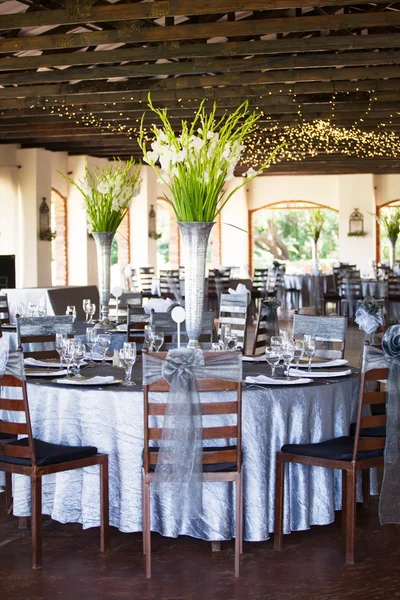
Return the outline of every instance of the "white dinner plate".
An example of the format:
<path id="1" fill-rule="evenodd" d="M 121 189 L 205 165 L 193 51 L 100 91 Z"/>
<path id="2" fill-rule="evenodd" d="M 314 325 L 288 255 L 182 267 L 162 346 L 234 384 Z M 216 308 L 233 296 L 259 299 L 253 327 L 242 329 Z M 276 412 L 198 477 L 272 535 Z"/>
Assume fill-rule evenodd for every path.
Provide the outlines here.
<path id="1" fill-rule="evenodd" d="M 67 375 L 67 370 L 62 370 L 52 369 L 40 370 L 39 368 L 36 368 L 32 369 L 25 369 L 25 373 L 26 377 L 60 377 L 66 375 Z"/>
<path id="2" fill-rule="evenodd" d="M 273 378 L 262 375 L 258 375 L 253 377 L 249 376 L 246 377 L 245 382 L 246 384 L 267 386 L 274 385 L 302 385 L 310 383 L 313 381 L 311 378 L 307 378 L 289 377 L 290 378 L 282 377 L 277 377 Z"/>
<path id="3" fill-rule="evenodd" d="M 324 371 L 319 370 L 313 371 L 314 370 L 308 371 L 304 371 L 291 368 L 289 372 L 291 376 L 298 377 L 310 377 L 314 379 L 317 378 L 323 378 L 325 379 L 330 378 L 334 378 L 347 376 L 353 374 L 351 369 L 342 370 Z"/>

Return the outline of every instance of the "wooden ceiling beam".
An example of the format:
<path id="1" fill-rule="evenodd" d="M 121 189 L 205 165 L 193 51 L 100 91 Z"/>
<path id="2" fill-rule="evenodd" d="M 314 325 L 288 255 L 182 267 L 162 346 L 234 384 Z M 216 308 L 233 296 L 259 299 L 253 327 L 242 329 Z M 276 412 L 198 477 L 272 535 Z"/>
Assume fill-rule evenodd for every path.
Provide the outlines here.
<path id="1" fill-rule="evenodd" d="M 188 25 L 184 24 L 164 27 L 141 27 L 132 22 L 129 27 L 122 27 L 117 30 L 55 35 L 50 34 L 28 37 L 19 37 L 0 40 L 0 53 L 34 50 L 77 48 L 115 43 L 138 43 L 176 41 L 200 39 L 208 39 L 219 36 L 226 37 L 253 36 L 289 32 L 308 32 L 326 30 L 338 30 L 363 29 L 371 27 L 395 27 L 400 26 L 400 11 L 385 11 L 377 13 L 367 13 L 324 15 L 307 17 L 283 18 L 275 18 L 255 20 L 244 20 Z"/>
<path id="2" fill-rule="evenodd" d="M 199 4 L 191 0 L 175 0 L 130 4 L 124 3 L 102 6 L 90 6 L 83 4 L 79 11 L 79 0 L 73 0 L 70 4 L 70 8 L 57 10 L 1 15 L 0 20 L 0 30 L 17 29 L 28 27 L 50 26 L 64 24 L 73 25 L 89 23 L 104 23 L 131 21 L 181 15 L 190 16 L 194 15 L 221 14 L 240 11 L 261 11 L 275 9 L 287 9 L 297 7 L 337 6 L 366 4 L 365 0 L 270 0 L 266 2 L 262 0 L 203 0 Z M 388 0 L 374 0 L 373 4 L 385 4 Z"/>

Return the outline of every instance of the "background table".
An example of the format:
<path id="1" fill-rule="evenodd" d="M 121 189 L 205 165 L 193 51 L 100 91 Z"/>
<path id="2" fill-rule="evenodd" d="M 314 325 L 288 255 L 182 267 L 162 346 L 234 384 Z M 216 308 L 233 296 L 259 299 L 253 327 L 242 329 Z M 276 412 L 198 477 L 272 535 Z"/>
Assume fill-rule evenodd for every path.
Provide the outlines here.
<path id="1" fill-rule="evenodd" d="M 296 387 L 243 388 L 243 403 L 244 536 L 247 541 L 267 540 L 273 529 L 273 512 L 275 488 L 275 453 L 285 443 L 316 442 L 349 433 L 349 424 L 355 417 L 359 379 L 356 374 L 331 383 L 318 383 Z M 49 442 L 95 446 L 110 456 L 110 523 L 124 532 L 142 531 L 141 505 L 141 476 L 143 441 L 143 394 L 140 384 L 132 388 L 115 387 L 83 388 L 55 385 L 43 379 L 28 382 L 29 401 L 34 436 Z M 336 471 L 319 468 L 308 468 L 301 465 L 291 465 L 286 475 L 285 533 L 291 530 L 306 530 L 313 524 L 326 524 L 334 521 L 334 511 L 341 508 L 341 477 Z M 85 528 L 99 525 L 99 474 L 95 467 L 45 477 L 43 483 L 43 513 L 61 522 L 81 522 Z M 194 523 L 184 517 L 181 527 L 171 518 L 167 505 L 152 495 L 152 529 L 170 537 L 184 534 L 208 540 L 224 540 L 234 537 L 234 492 L 231 484 L 206 482 L 203 491 L 204 515 L 200 522 Z M 26 477 L 16 476 L 14 482 L 14 515 L 25 516 L 30 515 L 30 482 Z M 245 365 L 245 373 L 257 373 L 266 369 L 265 365 Z M 102 372 L 121 376 L 122 372 L 107 365 Z M 207 401 L 218 400 L 229 391 L 217 394 L 207 394 Z M 141 363 L 135 365 L 134 377 L 139 382 L 141 378 Z M 230 416 L 223 416 L 221 423 L 229 423 Z M 98 372 L 94 367 L 89 374 Z"/>

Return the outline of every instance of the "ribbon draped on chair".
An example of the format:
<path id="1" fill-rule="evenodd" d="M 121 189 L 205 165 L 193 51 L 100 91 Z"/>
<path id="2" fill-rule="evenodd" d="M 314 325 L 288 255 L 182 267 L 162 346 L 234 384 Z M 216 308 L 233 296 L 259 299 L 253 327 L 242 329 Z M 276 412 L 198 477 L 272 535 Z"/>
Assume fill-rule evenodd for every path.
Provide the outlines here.
<path id="1" fill-rule="evenodd" d="M 19 351 L 9 352 L 8 344 L 5 338 L 0 338 L 0 378 L 4 375 L 12 375 L 23 381 L 25 380 L 25 375 L 23 353 Z"/>
<path id="2" fill-rule="evenodd" d="M 384 475 L 380 497 L 379 512 L 381 524 L 400 523 L 400 325 L 394 325 L 387 330 L 382 341 L 382 349 L 369 346 L 363 360 L 363 371 L 378 368 L 389 368 L 389 374 L 387 382 L 387 395 L 386 412 L 387 416 Z"/>
<path id="3" fill-rule="evenodd" d="M 154 475 L 153 493 L 168 494 L 177 515 L 182 514 L 184 506 L 189 519 L 201 518 L 202 511 L 202 420 L 199 394 L 195 379 L 216 378 L 228 381 L 240 382 L 242 378 L 242 355 L 238 352 L 223 353 L 205 357 L 202 350 L 196 349 L 181 348 L 169 351 L 165 361 L 147 354 L 143 354 L 143 385 L 149 385 L 163 378 L 168 382 L 170 386 L 164 418 L 162 437 L 160 444 L 157 464 Z"/>

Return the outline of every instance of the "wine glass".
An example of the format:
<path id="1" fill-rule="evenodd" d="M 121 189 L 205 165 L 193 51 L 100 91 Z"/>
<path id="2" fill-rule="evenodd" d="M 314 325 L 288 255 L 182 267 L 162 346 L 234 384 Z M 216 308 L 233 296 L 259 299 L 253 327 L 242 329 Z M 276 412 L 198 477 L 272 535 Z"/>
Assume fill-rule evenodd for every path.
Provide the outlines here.
<path id="1" fill-rule="evenodd" d="M 70 374 L 70 369 L 75 357 L 75 341 L 72 339 L 66 339 L 64 342 L 64 358 L 67 364 L 67 375 L 69 378 Z"/>
<path id="2" fill-rule="evenodd" d="M 135 342 L 125 342 L 123 348 L 119 350 L 119 354 L 120 362 L 124 365 L 125 371 L 125 379 L 123 383 L 124 386 L 132 386 L 136 385 L 131 379 L 132 368 L 136 361 L 137 351 Z"/>
<path id="3" fill-rule="evenodd" d="M 56 333 L 55 348 L 60 357 L 60 367 L 64 366 L 63 365 L 64 353 L 65 348 L 65 344 L 68 339 L 68 337 L 67 333 Z"/>
<path id="4" fill-rule="evenodd" d="M 221 323 L 221 337 L 224 345 L 224 349 L 227 350 L 228 348 L 229 342 L 232 336 L 232 333 L 231 324 L 227 323 L 223 323 L 222 325 Z"/>
<path id="5" fill-rule="evenodd" d="M 73 317 L 73 321 L 75 321 L 76 317 L 76 307 L 72 305 L 68 305 L 66 311 L 66 315 L 72 316 Z"/>
<path id="6" fill-rule="evenodd" d="M 236 350 L 238 346 L 238 340 L 237 335 L 238 334 L 232 333 L 229 341 L 228 342 L 228 350 Z"/>
<path id="7" fill-rule="evenodd" d="M 155 326 L 151 324 L 147 324 L 144 328 L 144 341 L 147 347 L 151 350 L 152 349 L 154 334 L 155 336 Z"/>
<path id="8" fill-rule="evenodd" d="M 82 377 L 80 370 L 81 365 L 85 357 L 85 347 L 83 343 L 79 340 L 75 340 L 75 342 L 74 349 L 75 347 L 74 356 L 74 360 L 76 367 L 76 376 L 78 377 Z"/>
<path id="9" fill-rule="evenodd" d="M 105 363 L 106 352 L 109 347 L 111 343 L 111 335 L 108 333 L 101 333 L 103 334 L 99 334 L 97 339 L 97 343 L 100 349 L 102 356 L 103 356 L 102 363 Z"/>
<path id="10" fill-rule="evenodd" d="M 293 358 L 296 364 L 296 367 L 298 370 L 300 361 L 301 360 L 304 354 L 304 345 L 303 341 L 299 340 L 295 340 L 293 344 L 294 353 Z"/>
<path id="11" fill-rule="evenodd" d="M 281 359 L 281 347 L 277 345 L 272 346 L 267 346 L 265 349 L 265 355 L 267 363 L 272 367 L 271 376 L 273 379 L 275 376 L 276 365 L 277 366 Z"/>
<path id="12" fill-rule="evenodd" d="M 36 303 L 32 302 L 29 302 L 28 305 L 28 315 L 32 317 L 37 316 L 37 307 Z"/>
<path id="13" fill-rule="evenodd" d="M 38 317 L 42 317 L 47 315 L 47 310 L 45 305 L 42 304 L 37 307 L 37 315 Z"/>
<path id="14" fill-rule="evenodd" d="M 17 315 L 21 317 L 25 316 L 25 307 L 24 303 L 20 302 L 18 304 L 17 302 L 16 313 Z"/>
<path id="15" fill-rule="evenodd" d="M 312 357 L 314 356 L 316 343 L 315 338 L 313 335 L 305 334 L 303 339 L 304 343 L 304 353 L 309 359 L 308 367 L 308 371 L 311 371 L 311 367 Z"/>
<path id="16" fill-rule="evenodd" d="M 286 371 L 285 373 L 287 378 L 289 378 L 289 373 L 290 365 L 293 359 L 294 355 L 294 347 L 292 343 L 288 342 L 287 342 L 283 344 L 282 349 L 282 358 L 284 363 L 286 367 Z"/>
<path id="17" fill-rule="evenodd" d="M 155 333 L 153 337 L 152 344 L 155 351 L 156 352 L 158 352 L 162 346 L 164 342 L 164 333 L 162 332 L 158 332 L 160 333 Z"/>
<path id="18" fill-rule="evenodd" d="M 281 347 L 283 343 L 283 338 L 280 334 L 279 336 L 271 336 L 270 342 L 271 346 L 279 346 Z"/>
<path id="19" fill-rule="evenodd" d="M 96 306 L 94 303 L 90 303 L 89 305 L 88 303 L 88 311 L 89 319 L 87 322 L 91 324 L 94 323 L 93 317 L 96 311 Z"/>
<path id="20" fill-rule="evenodd" d="M 89 317 L 91 301 L 90 299 L 83 299 L 82 303 L 83 307 L 83 310 L 85 314 L 85 321 L 87 322 Z"/>
<path id="21" fill-rule="evenodd" d="M 86 331 L 86 343 L 90 351 L 90 366 L 94 367 L 93 352 L 94 346 L 96 345 L 97 341 L 97 334 L 94 328 L 87 328 Z"/>

